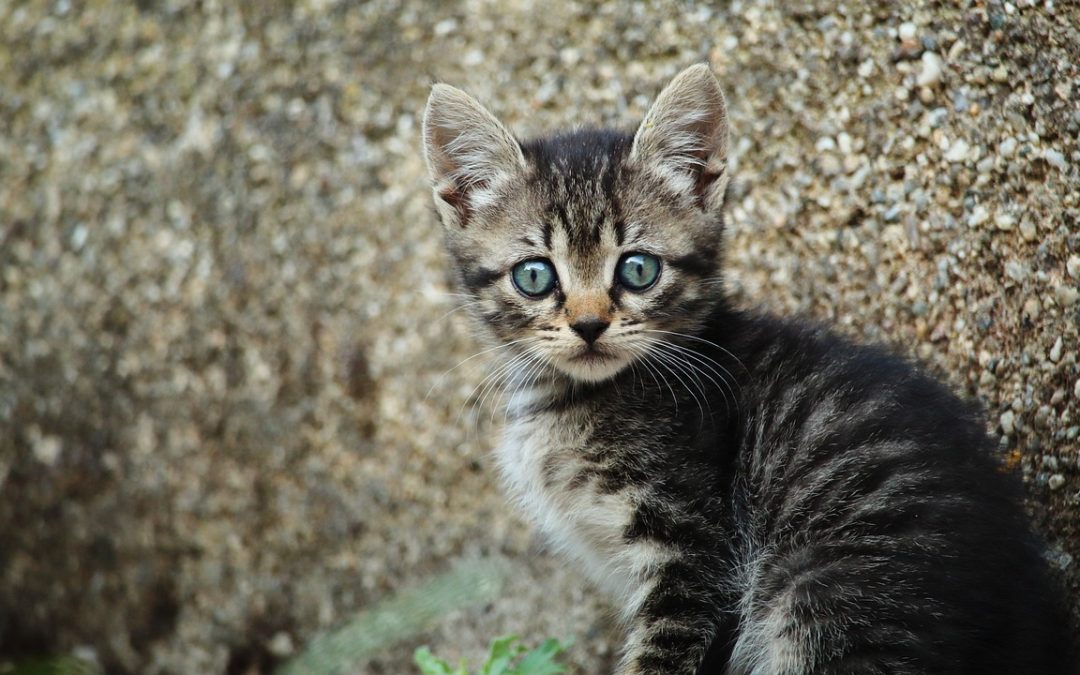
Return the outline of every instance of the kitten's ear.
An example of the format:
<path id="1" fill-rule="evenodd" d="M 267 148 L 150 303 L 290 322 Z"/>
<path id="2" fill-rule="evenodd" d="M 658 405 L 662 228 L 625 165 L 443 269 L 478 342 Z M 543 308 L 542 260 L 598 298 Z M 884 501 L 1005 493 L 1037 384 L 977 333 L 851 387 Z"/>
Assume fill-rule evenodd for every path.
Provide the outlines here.
<path id="1" fill-rule="evenodd" d="M 697 64 L 684 70 L 662 91 L 637 130 L 631 150 L 631 158 L 646 170 L 668 183 L 675 192 L 693 198 L 701 209 L 708 211 L 721 210 L 729 178 L 727 169 L 728 127 L 725 101 L 719 83 L 707 65 Z"/>
<path id="2" fill-rule="evenodd" d="M 471 96 L 449 85 L 435 83 L 428 100 L 423 123 L 423 136 L 426 160 L 436 197 L 436 202 L 445 224 L 456 219 L 458 225 L 465 226 L 473 209 L 489 204 L 495 196 L 497 185 L 525 169 L 525 161 L 519 144 L 500 122 Z"/>

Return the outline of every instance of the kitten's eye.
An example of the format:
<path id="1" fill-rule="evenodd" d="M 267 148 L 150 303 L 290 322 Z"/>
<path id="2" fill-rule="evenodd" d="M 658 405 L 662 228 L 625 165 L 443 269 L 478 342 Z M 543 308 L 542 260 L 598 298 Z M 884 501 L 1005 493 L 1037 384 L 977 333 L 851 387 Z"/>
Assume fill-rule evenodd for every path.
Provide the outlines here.
<path id="1" fill-rule="evenodd" d="M 621 258 L 616 269 L 616 275 L 619 282 L 624 286 L 634 291 L 642 291 L 653 285 L 659 276 L 661 267 L 660 260 L 654 256 L 644 253 L 630 253 Z"/>
<path id="2" fill-rule="evenodd" d="M 556 281 L 556 273 L 550 261 L 539 259 L 535 259 L 522 262 L 514 266 L 511 272 L 511 278 L 516 288 L 526 296 L 538 298 L 548 294 L 554 288 Z"/>

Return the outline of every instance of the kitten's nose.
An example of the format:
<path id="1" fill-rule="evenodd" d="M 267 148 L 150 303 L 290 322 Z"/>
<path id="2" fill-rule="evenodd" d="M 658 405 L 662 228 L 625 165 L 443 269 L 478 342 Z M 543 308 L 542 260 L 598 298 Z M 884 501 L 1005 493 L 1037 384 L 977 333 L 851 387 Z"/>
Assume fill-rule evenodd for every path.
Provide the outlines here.
<path id="1" fill-rule="evenodd" d="M 595 342 L 606 329 L 610 325 L 610 321 L 605 321 L 595 316 L 591 316 L 578 321 L 571 325 L 572 330 L 590 345 Z"/>

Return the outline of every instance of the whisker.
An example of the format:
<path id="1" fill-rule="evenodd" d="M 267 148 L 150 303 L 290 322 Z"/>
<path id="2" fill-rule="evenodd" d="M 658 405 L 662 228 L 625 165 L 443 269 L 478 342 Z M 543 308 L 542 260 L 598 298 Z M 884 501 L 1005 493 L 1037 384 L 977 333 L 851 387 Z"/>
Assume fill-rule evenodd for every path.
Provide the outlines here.
<path id="1" fill-rule="evenodd" d="M 423 400 L 425 403 L 433 390 L 440 384 L 447 375 L 468 362 L 482 355 L 510 347 L 510 346 L 534 339 L 530 336 L 505 343 L 500 344 L 473 354 L 459 362 L 456 365 L 440 374 L 436 381 L 429 389 Z"/>
<path id="2" fill-rule="evenodd" d="M 661 376 L 659 379 L 655 368 L 648 362 L 649 351 L 637 345 L 631 345 L 627 347 L 634 353 L 636 360 L 645 368 L 655 382 L 658 392 L 662 392 L 663 386 L 659 383 L 662 379 L 669 390 L 677 415 L 678 409 L 678 398 L 675 393 L 669 382 Z"/>
<path id="3" fill-rule="evenodd" d="M 535 356 L 530 345 L 520 354 L 501 366 L 480 392 L 480 397 L 475 406 L 481 415 L 486 401 L 489 395 L 497 391 L 504 385 L 508 378 L 514 375 L 522 365 L 531 361 Z M 479 416 L 476 421 L 477 430 L 478 432 Z"/>
<path id="4" fill-rule="evenodd" d="M 506 362 L 499 364 L 494 370 L 490 372 L 470 391 L 469 395 L 462 404 L 459 410 L 456 423 L 460 423 L 460 419 L 465 407 L 472 400 L 476 393 L 477 389 L 481 389 L 481 396 L 485 392 L 490 384 L 499 380 L 505 373 L 508 369 L 512 369 L 515 363 L 529 356 L 529 352 L 526 351 L 516 355 Z"/>
<path id="5" fill-rule="evenodd" d="M 693 350 L 668 341 L 651 338 L 643 338 L 646 342 L 655 346 L 660 349 L 674 350 L 681 354 L 687 359 L 692 359 L 696 364 L 688 363 L 698 370 L 717 386 L 724 398 L 726 412 L 730 415 L 729 394 L 737 412 L 739 411 L 738 398 L 728 378 L 734 379 L 726 368 L 714 360 Z M 701 368 L 708 369 L 715 378 Z M 719 372 L 716 367 L 720 368 Z"/>
<path id="6" fill-rule="evenodd" d="M 743 370 L 749 378 L 750 372 L 738 357 L 729 350 L 714 342 L 692 335 L 672 331 L 668 331 L 656 329 L 643 329 L 643 332 L 657 333 L 671 335 L 696 341 L 709 345 L 719 350 L 733 359 Z"/>
<path id="7" fill-rule="evenodd" d="M 503 394 L 504 422 L 504 426 L 506 419 L 506 413 L 513 399 L 517 394 L 526 377 L 530 374 L 543 357 L 542 353 L 537 351 L 535 347 L 530 347 L 530 358 L 522 364 L 516 366 L 510 380 L 512 391 L 509 396 Z M 493 403 L 489 420 L 489 424 L 493 424 L 495 414 L 498 410 L 499 406 Z"/>
<path id="8" fill-rule="evenodd" d="M 681 369 L 676 369 L 678 365 L 670 355 L 664 352 L 658 350 L 650 352 L 649 356 L 655 358 L 657 366 L 661 366 L 675 377 L 686 391 L 694 398 L 699 408 L 702 425 L 704 422 L 704 408 L 700 399 L 695 393 L 687 381 L 682 376 L 679 371 L 680 370 L 684 373 L 687 371 Z"/>
<path id="9" fill-rule="evenodd" d="M 443 314 L 431 323 L 438 324 L 453 314 L 461 310 L 481 304 L 485 301 L 483 300 L 474 300 L 474 301 L 465 303 L 451 309 Z"/>
<path id="10" fill-rule="evenodd" d="M 504 407 L 504 414 L 503 423 L 505 428 L 510 408 L 513 403 L 516 396 L 527 388 L 531 388 L 550 365 L 544 355 L 541 354 L 536 360 L 536 365 L 530 368 L 526 376 L 519 381 L 519 385 L 512 395 L 507 401 Z"/>
<path id="11" fill-rule="evenodd" d="M 705 390 L 706 388 L 704 383 L 699 376 L 699 372 L 692 364 L 688 362 L 678 354 L 661 349 L 669 359 L 671 363 L 687 376 L 688 380 L 695 385 L 705 404 L 704 407 L 708 409 L 711 417 L 712 410 L 709 404 L 709 398 Z M 704 415 L 702 410 L 702 423 Z M 699 401 L 699 408 L 702 406 Z"/>

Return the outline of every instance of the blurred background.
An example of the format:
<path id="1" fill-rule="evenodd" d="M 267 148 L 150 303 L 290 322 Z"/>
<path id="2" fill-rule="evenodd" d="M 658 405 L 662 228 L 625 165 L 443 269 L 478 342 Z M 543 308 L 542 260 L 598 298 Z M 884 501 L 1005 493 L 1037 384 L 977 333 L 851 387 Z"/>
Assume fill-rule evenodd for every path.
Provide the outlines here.
<path id="1" fill-rule="evenodd" d="M 497 634 L 575 639 L 566 659 L 574 672 L 609 672 L 620 640 L 609 608 L 577 574 L 547 555 L 500 495 L 488 456 L 502 419 L 476 388 L 490 364 L 483 356 L 454 367 L 481 348 L 458 306 L 430 202 L 418 136 L 429 85 L 444 80 L 472 93 L 523 137 L 570 124 L 633 127 L 664 83 L 687 64 L 709 61 L 728 94 L 738 188 L 729 219 L 729 287 L 739 302 L 829 321 L 851 337 L 890 344 L 981 402 L 1006 467 L 1023 474 L 1036 520 L 1076 612 L 1080 547 L 1080 203 L 1080 5 L 1059 0 L 876 2 L 423 2 L 6 1 L 0 0 L 0 662 L 72 653 L 116 673 L 264 673 L 303 653 L 313 640 L 393 603 L 459 570 L 498 568 L 499 582 L 454 600 L 417 626 L 355 655 L 347 672 L 413 674 L 412 651 L 423 643 L 445 658 L 479 660 Z"/>

